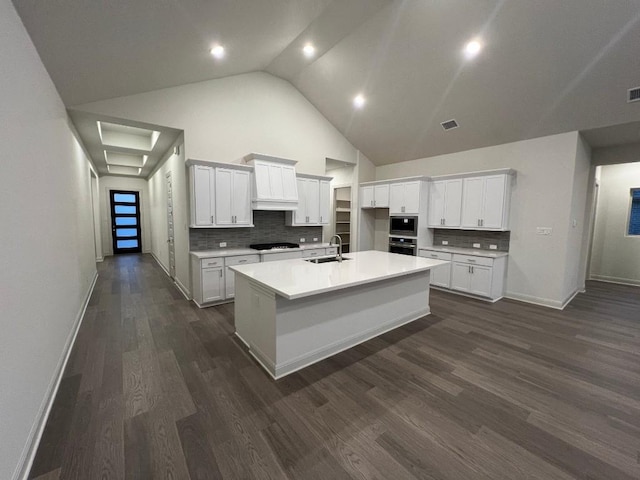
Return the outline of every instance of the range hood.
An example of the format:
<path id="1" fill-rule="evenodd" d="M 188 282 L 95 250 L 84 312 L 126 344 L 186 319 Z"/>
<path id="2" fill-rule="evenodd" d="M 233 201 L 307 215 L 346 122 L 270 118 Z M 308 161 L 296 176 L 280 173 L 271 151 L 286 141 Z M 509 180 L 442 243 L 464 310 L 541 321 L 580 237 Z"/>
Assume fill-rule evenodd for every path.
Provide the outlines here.
<path id="1" fill-rule="evenodd" d="M 297 210 L 298 204 L 298 197 L 295 167 L 296 161 L 256 153 L 252 153 L 244 157 L 245 162 L 254 167 L 252 187 L 252 210 L 269 210 L 292 211 Z"/>

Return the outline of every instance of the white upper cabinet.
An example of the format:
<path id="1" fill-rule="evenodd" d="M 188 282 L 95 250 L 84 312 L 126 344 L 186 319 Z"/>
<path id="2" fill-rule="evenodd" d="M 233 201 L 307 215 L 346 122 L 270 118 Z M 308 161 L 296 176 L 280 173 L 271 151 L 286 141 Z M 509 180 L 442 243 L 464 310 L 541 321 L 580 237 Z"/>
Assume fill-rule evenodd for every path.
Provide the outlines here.
<path id="1" fill-rule="evenodd" d="M 298 208 L 292 212 L 286 212 L 286 224 L 292 226 L 300 226 L 323 225 L 329 224 L 330 210 L 330 180 L 303 176 L 298 176 L 297 180 L 298 202 Z"/>
<path id="2" fill-rule="evenodd" d="M 360 204 L 361 208 L 389 208 L 389 184 L 382 184 L 380 185 L 370 185 L 361 187 L 360 192 Z"/>
<path id="3" fill-rule="evenodd" d="M 252 212 L 250 202 L 250 172 L 225 168 L 215 168 L 215 223 L 219 226 L 251 226 L 252 222 Z"/>
<path id="4" fill-rule="evenodd" d="M 462 212 L 461 227 L 471 229 L 508 230 L 508 222 L 510 191 L 510 182 L 511 176 L 506 174 L 467 178 L 463 178 Z"/>
<path id="5" fill-rule="evenodd" d="M 243 166 L 235 167 L 230 164 L 213 163 L 209 166 L 200 164 L 189 164 L 191 195 L 191 227 L 253 227 L 251 204 L 251 168 Z"/>
<path id="6" fill-rule="evenodd" d="M 400 215 L 409 214 L 418 215 L 420 208 L 420 199 L 421 181 L 410 181 L 412 182 L 392 183 L 390 185 L 389 196 L 389 205 L 390 215 Z"/>
<path id="7" fill-rule="evenodd" d="M 428 222 L 428 226 L 432 228 L 450 227 L 460 227 L 461 219 L 462 189 L 463 179 L 433 181 L 430 186 L 428 208 L 429 206 Z"/>
<path id="8" fill-rule="evenodd" d="M 213 226 L 214 220 L 215 199 L 213 194 L 214 186 L 214 168 L 200 165 L 193 165 L 190 169 L 191 193 L 191 222 L 192 226 Z"/>
<path id="9" fill-rule="evenodd" d="M 319 212 L 320 214 L 319 223 L 323 225 L 328 225 L 330 220 L 330 194 L 331 190 L 330 185 L 330 181 L 324 180 L 319 181 Z"/>

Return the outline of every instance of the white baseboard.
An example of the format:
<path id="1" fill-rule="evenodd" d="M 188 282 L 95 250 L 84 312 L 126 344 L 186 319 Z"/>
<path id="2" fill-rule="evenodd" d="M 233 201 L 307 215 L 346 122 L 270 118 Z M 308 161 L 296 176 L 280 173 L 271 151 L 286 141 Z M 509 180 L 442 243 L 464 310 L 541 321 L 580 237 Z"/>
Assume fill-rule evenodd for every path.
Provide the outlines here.
<path id="1" fill-rule="evenodd" d="M 174 283 L 178 289 L 183 295 L 187 300 L 191 300 L 191 296 L 190 291 L 177 277 L 173 278 Z M 150 252 L 151 255 L 169 278 L 171 278 L 169 271 L 167 269 L 153 252 Z"/>
<path id="2" fill-rule="evenodd" d="M 100 257 L 96 257 L 96 262 L 98 262 L 99 263 L 104 261 L 104 257 L 102 256 Z"/>
<path id="3" fill-rule="evenodd" d="M 563 302 L 556 300 L 539 297 L 528 295 L 512 292 L 507 292 L 504 297 L 509 299 L 537 305 L 543 306 L 560 310 L 564 309 Z"/>
<path id="4" fill-rule="evenodd" d="M 81 308 L 74 322 L 74 325 L 68 337 L 53 377 L 51 381 L 37 415 L 36 420 L 31 430 L 20 460 L 12 478 L 15 480 L 27 480 L 52 407 L 65 369 L 73 346 L 86 311 L 89 301 L 94 289 L 98 276 L 98 272 L 96 271 Z"/>
<path id="5" fill-rule="evenodd" d="M 640 286 L 640 280 L 615 277 L 610 276 L 598 275 L 591 275 L 589 279 L 599 281 L 610 283 L 613 283 L 634 286 Z"/>

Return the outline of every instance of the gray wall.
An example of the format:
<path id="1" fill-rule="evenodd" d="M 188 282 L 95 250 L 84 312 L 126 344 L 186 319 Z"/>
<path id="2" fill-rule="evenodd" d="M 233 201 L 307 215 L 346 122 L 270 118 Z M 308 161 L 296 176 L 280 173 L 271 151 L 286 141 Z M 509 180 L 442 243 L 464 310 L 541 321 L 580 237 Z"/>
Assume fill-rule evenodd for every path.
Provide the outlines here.
<path id="1" fill-rule="evenodd" d="M 0 104 L 0 142 L 4 149 L 1 163 L 0 186 L 3 200 L 0 204 L 0 266 L 0 431 L 3 439 L 0 451 L 0 479 L 17 478 L 30 453 L 30 449 L 46 410 L 69 344 L 96 273 L 91 195 L 90 166 L 69 125 L 65 108 L 10 0 L 0 0 Z"/>

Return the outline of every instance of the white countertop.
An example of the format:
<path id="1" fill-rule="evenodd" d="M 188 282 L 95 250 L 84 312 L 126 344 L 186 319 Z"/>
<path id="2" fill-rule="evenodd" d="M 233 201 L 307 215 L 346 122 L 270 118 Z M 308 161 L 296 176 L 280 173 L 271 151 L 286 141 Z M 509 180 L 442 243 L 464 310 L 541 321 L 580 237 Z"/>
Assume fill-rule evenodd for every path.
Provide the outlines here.
<path id="1" fill-rule="evenodd" d="M 508 252 L 476 249 L 464 248 L 459 247 L 437 246 L 430 246 L 428 247 L 420 247 L 419 250 L 427 250 L 450 253 L 455 254 L 460 254 L 492 258 L 498 258 L 508 256 Z"/>
<path id="2" fill-rule="evenodd" d="M 206 258 L 225 257 L 230 256 L 254 254 L 262 254 L 281 253 L 291 251 L 298 251 L 321 248 L 326 248 L 331 245 L 328 243 L 310 243 L 308 244 L 302 245 L 298 248 L 277 249 L 263 250 L 259 250 L 248 248 L 225 248 L 209 250 L 196 251 L 192 251 L 189 253 L 199 259 Z"/>
<path id="3" fill-rule="evenodd" d="M 338 262 L 316 264 L 300 259 L 294 259 L 229 267 L 234 271 L 251 279 L 279 295 L 291 300 L 350 287 L 424 271 L 449 262 L 420 257 L 395 254 L 377 251 L 347 253 L 343 257 L 351 259 Z"/>

